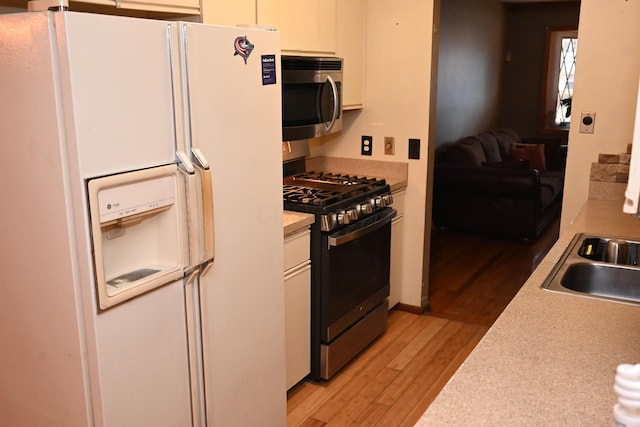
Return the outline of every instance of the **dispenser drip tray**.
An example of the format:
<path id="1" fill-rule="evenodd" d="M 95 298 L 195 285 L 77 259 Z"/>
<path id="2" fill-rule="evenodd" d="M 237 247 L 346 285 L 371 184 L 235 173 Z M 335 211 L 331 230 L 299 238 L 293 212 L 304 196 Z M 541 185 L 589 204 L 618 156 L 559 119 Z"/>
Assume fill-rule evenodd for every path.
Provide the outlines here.
<path id="1" fill-rule="evenodd" d="M 141 279 L 156 273 L 161 270 L 150 268 L 143 268 L 130 272 L 126 273 L 108 281 L 107 280 L 107 284 L 113 287 L 117 288 L 121 288 L 126 286 Z"/>

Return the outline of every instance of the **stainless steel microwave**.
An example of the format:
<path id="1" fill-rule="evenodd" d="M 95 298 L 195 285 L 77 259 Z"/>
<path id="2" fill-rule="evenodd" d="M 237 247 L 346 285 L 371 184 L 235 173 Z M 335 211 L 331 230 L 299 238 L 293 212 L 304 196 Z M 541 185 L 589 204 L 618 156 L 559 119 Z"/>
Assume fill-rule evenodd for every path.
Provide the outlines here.
<path id="1" fill-rule="evenodd" d="M 308 139 L 336 132 L 342 130 L 342 75 L 343 59 L 333 57 L 317 57 L 289 56 L 283 55 L 281 59 L 282 81 L 282 109 L 283 141 L 290 141 Z"/>

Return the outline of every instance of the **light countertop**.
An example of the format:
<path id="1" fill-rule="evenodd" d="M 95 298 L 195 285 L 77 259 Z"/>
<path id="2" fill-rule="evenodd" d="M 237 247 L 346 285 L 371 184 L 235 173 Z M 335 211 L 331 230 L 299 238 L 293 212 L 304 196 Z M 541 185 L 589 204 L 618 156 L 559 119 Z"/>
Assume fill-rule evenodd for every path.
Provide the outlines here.
<path id="1" fill-rule="evenodd" d="M 443 426 L 448 425 L 471 426 L 612 426 L 612 409 L 616 399 L 613 386 L 616 365 L 622 363 L 640 363 L 640 306 L 635 306 L 552 292 L 540 287 L 576 233 L 583 232 L 640 238 L 640 221 L 622 213 L 622 201 L 589 200 L 572 225 L 568 227 L 516 296 L 416 424 L 420 426 Z"/>
<path id="2" fill-rule="evenodd" d="M 315 219 L 313 214 L 310 214 L 285 210 L 283 214 L 283 226 L 284 236 L 286 236 L 295 233 L 295 232 L 307 227 L 314 223 Z"/>

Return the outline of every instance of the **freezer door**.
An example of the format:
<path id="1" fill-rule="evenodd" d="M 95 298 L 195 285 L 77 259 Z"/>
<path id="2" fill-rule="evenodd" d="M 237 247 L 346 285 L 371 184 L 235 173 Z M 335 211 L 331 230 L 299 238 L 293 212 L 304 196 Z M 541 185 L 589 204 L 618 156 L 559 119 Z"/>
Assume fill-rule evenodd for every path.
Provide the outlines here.
<path id="1" fill-rule="evenodd" d="M 67 139 L 71 153 L 78 158 L 81 176 L 87 178 L 175 162 L 176 141 L 175 107 L 173 100 L 173 85 L 174 65 L 171 54 L 176 51 L 171 49 L 171 23 L 161 21 L 82 13 L 67 12 L 53 14 L 57 41 L 59 74 Z"/>
<path id="2" fill-rule="evenodd" d="M 183 281 L 180 280 L 102 312 L 96 317 L 96 341 L 99 364 L 101 409 L 95 416 L 102 416 L 102 422 L 96 421 L 96 425 L 124 427 L 137 427 L 146 426 L 161 427 L 192 426 L 192 414 L 189 372 L 189 358 L 185 328 L 185 298 Z"/>

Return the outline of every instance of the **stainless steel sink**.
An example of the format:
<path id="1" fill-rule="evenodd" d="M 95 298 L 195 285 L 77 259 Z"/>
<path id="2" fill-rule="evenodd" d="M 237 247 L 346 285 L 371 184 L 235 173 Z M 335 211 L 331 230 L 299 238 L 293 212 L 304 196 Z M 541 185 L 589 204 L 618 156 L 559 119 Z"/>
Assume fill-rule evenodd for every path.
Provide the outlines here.
<path id="1" fill-rule="evenodd" d="M 639 241 L 621 237 L 598 235 L 579 233 L 574 238 L 542 285 L 546 290 L 636 305 L 640 305 L 640 268 L 638 264 L 638 253 Z"/>

